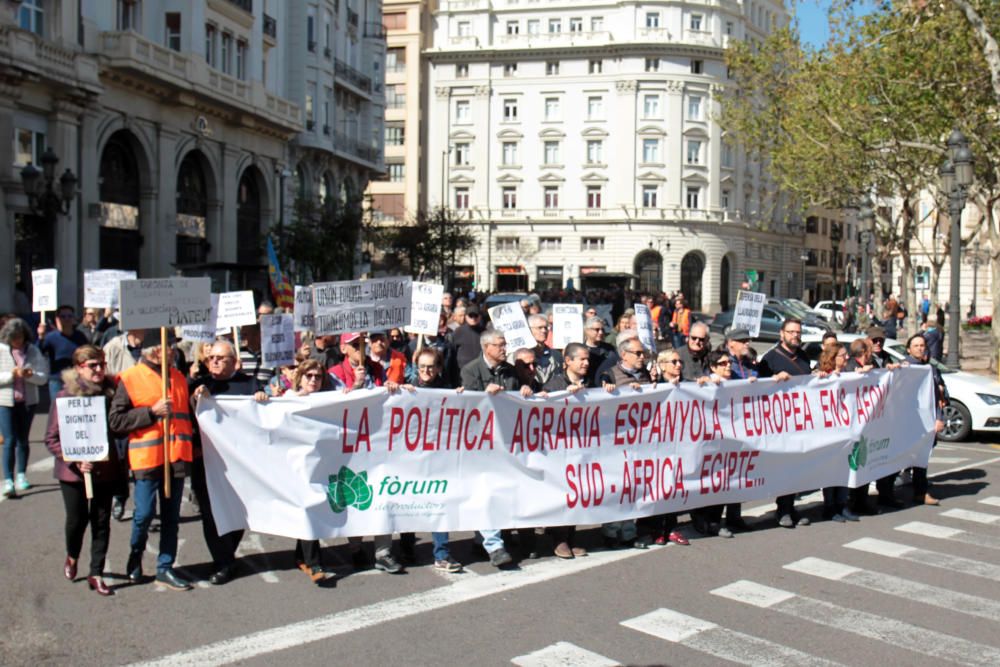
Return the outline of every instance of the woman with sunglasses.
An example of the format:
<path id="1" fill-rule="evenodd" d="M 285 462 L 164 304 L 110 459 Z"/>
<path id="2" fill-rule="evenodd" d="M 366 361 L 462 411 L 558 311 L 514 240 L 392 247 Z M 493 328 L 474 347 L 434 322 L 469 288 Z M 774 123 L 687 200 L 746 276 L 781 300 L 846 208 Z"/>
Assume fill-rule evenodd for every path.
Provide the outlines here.
<path id="1" fill-rule="evenodd" d="M 88 581 L 89 588 L 102 596 L 110 596 L 115 594 L 102 578 L 109 541 L 112 500 L 126 479 L 119 459 L 117 449 L 111 441 L 111 428 L 107 427 L 109 439 L 108 460 L 97 462 L 67 462 L 63 460 L 59 429 L 58 402 L 52 400 L 45 440 L 47 448 L 55 457 L 54 476 L 59 482 L 66 512 L 65 535 L 67 555 L 64 564 L 64 576 L 72 582 L 76 577 L 79 558 L 88 522 L 91 528 L 91 557 Z M 103 350 L 89 343 L 76 349 L 71 356 L 71 366 L 62 373 L 63 388 L 55 397 L 98 397 L 105 402 L 105 414 L 116 387 L 106 374 L 106 364 Z M 90 473 L 93 484 L 93 498 L 87 500 L 83 473 Z"/>

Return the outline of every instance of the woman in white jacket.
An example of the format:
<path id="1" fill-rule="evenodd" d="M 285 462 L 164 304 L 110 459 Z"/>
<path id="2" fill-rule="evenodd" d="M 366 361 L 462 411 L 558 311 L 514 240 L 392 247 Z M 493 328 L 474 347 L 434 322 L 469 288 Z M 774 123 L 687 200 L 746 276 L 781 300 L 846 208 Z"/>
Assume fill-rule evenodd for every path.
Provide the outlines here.
<path id="1" fill-rule="evenodd" d="M 25 475 L 29 451 L 29 433 L 34 410 L 38 402 L 38 387 L 47 385 L 49 374 L 49 363 L 38 347 L 30 343 L 31 333 L 27 324 L 21 318 L 11 318 L 0 329 L 0 433 L 3 437 L 3 467 L 4 475 L 3 496 L 16 497 L 16 490 L 26 490 L 31 487 Z M 16 466 L 16 487 L 15 482 L 15 462 Z"/>

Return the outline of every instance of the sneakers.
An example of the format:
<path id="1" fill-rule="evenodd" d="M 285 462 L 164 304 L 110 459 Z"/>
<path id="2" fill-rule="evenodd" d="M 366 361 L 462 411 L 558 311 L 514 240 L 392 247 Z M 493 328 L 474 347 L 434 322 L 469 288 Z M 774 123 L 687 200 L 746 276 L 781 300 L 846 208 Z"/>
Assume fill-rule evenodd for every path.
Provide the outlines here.
<path id="1" fill-rule="evenodd" d="M 564 559 L 573 559 L 574 555 L 572 550 L 570 546 L 565 542 L 561 542 L 556 546 L 554 550 L 554 554 L 557 558 Z"/>
<path id="2" fill-rule="evenodd" d="M 18 473 L 16 476 L 16 486 L 18 490 L 23 491 L 29 490 L 31 487 L 31 485 L 28 481 L 24 473 Z"/>
<path id="3" fill-rule="evenodd" d="M 16 498 L 17 494 L 15 489 L 14 480 L 6 479 L 3 484 L 3 491 L 2 493 L 5 498 Z"/>
<path id="4" fill-rule="evenodd" d="M 732 538 L 735 534 L 728 528 L 723 526 L 718 529 L 717 536 L 724 538 Z"/>
<path id="5" fill-rule="evenodd" d="M 801 527 L 805 526 L 809 526 L 811 522 L 808 518 L 803 516 L 796 519 L 796 525 Z"/>
<path id="6" fill-rule="evenodd" d="M 390 574 L 395 574 L 402 573 L 404 570 L 403 566 L 395 559 L 391 553 L 387 553 L 381 556 L 376 556 L 374 563 L 375 569 L 386 572 Z"/>
<path id="7" fill-rule="evenodd" d="M 502 547 L 492 551 L 489 555 L 490 564 L 498 568 L 508 564 L 512 562 L 512 558 L 506 550 Z"/>
<path id="8" fill-rule="evenodd" d="M 585 557 L 589 555 L 586 549 L 581 547 L 572 547 L 572 552 L 574 557 Z"/>
<path id="9" fill-rule="evenodd" d="M 795 527 L 795 523 L 790 515 L 786 514 L 780 516 L 778 520 L 778 525 L 783 528 L 787 528 L 790 529 Z"/>
<path id="10" fill-rule="evenodd" d="M 441 571 L 449 573 L 458 573 L 463 571 L 463 565 L 450 556 L 445 559 L 435 560 L 434 564 L 434 568 Z"/>
<path id="11" fill-rule="evenodd" d="M 835 513 L 828 516 L 828 519 L 834 522 L 841 523 L 846 523 L 847 520 L 842 513 Z"/>
<path id="12" fill-rule="evenodd" d="M 668 537 L 668 541 L 679 545 L 686 546 L 690 544 L 688 539 L 682 534 L 678 531 L 673 531 L 669 533 Z"/>
<path id="13" fill-rule="evenodd" d="M 849 509 L 843 509 L 840 514 L 846 521 L 855 522 L 860 521 L 860 517 Z"/>

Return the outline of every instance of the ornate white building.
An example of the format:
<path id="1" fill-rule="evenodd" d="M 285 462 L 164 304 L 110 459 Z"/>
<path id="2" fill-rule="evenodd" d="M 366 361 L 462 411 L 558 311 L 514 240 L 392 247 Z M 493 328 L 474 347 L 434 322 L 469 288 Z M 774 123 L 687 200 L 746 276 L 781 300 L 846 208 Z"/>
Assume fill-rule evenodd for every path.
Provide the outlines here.
<path id="1" fill-rule="evenodd" d="M 457 208 L 482 235 L 478 249 L 455 269 L 454 282 L 459 288 L 474 281 L 480 289 L 514 290 L 631 282 L 646 290 L 683 290 L 695 307 L 708 310 L 730 305 L 749 272 L 756 272 L 757 289 L 779 296 L 801 295 L 803 227 L 786 224 L 783 198 L 775 192 L 761 166 L 727 143 L 717 122 L 718 98 L 729 83 L 723 54 L 731 40 L 762 39 L 770 29 L 789 20 L 781 3 L 765 0 L 701 0 L 624 3 L 601 1 L 444 0 L 434 13 L 433 46 L 424 52 L 429 64 L 425 147 L 426 203 Z"/>

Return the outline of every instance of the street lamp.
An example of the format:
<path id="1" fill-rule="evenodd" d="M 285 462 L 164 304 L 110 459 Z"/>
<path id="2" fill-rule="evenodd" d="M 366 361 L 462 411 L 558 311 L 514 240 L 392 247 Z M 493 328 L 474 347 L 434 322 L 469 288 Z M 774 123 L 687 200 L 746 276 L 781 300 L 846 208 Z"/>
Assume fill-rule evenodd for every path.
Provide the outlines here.
<path id="1" fill-rule="evenodd" d="M 874 205 L 870 197 L 866 196 L 862 203 L 858 215 L 860 223 L 860 233 L 862 249 L 862 274 L 861 278 L 862 304 L 867 314 L 871 288 L 869 281 L 871 263 L 869 254 L 875 219 Z"/>
<path id="2" fill-rule="evenodd" d="M 66 169 L 58 181 L 58 193 L 56 189 L 56 166 L 60 159 L 49 146 L 40 158 L 42 171 L 29 162 L 20 172 L 23 188 L 29 200 L 29 205 L 33 212 L 49 222 L 54 222 L 59 215 L 69 215 L 70 206 L 76 195 L 77 178 L 70 169 Z"/>
<path id="3" fill-rule="evenodd" d="M 837 273 L 838 265 L 839 245 L 842 239 L 842 231 L 841 224 L 831 220 L 830 238 L 832 249 L 832 259 L 831 263 L 832 267 L 833 299 L 835 300 L 839 299 Z"/>
<path id="4" fill-rule="evenodd" d="M 971 318 L 976 317 L 976 299 L 978 288 L 978 269 L 980 265 L 980 242 L 978 237 L 974 243 L 974 251 L 972 256 L 969 260 L 973 267 L 974 272 L 973 291 L 967 318 Z"/>
<path id="5" fill-rule="evenodd" d="M 947 139 L 948 157 L 939 168 L 939 175 L 943 189 L 948 195 L 950 224 L 950 282 L 948 324 L 948 352 L 946 362 L 948 366 L 957 369 L 959 365 L 960 295 L 961 237 L 961 215 L 967 200 L 967 189 L 974 181 L 973 158 L 968 141 L 964 134 L 956 128 Z"/>
<path id="6" fill-rule="evenodd" d="M 806 250 L 804 248 L 800 256 L 800 259 L 802 263 L 802 281 L 801 279 L 802 285 L 801 293 L 800 297 L 805 301 L 806 289 L 806 279 L 805 274 L 806 268 L 806 264 L 810 257 L 810 253 Z M 809 301 L 812 302 L 811 298 Z"/>

